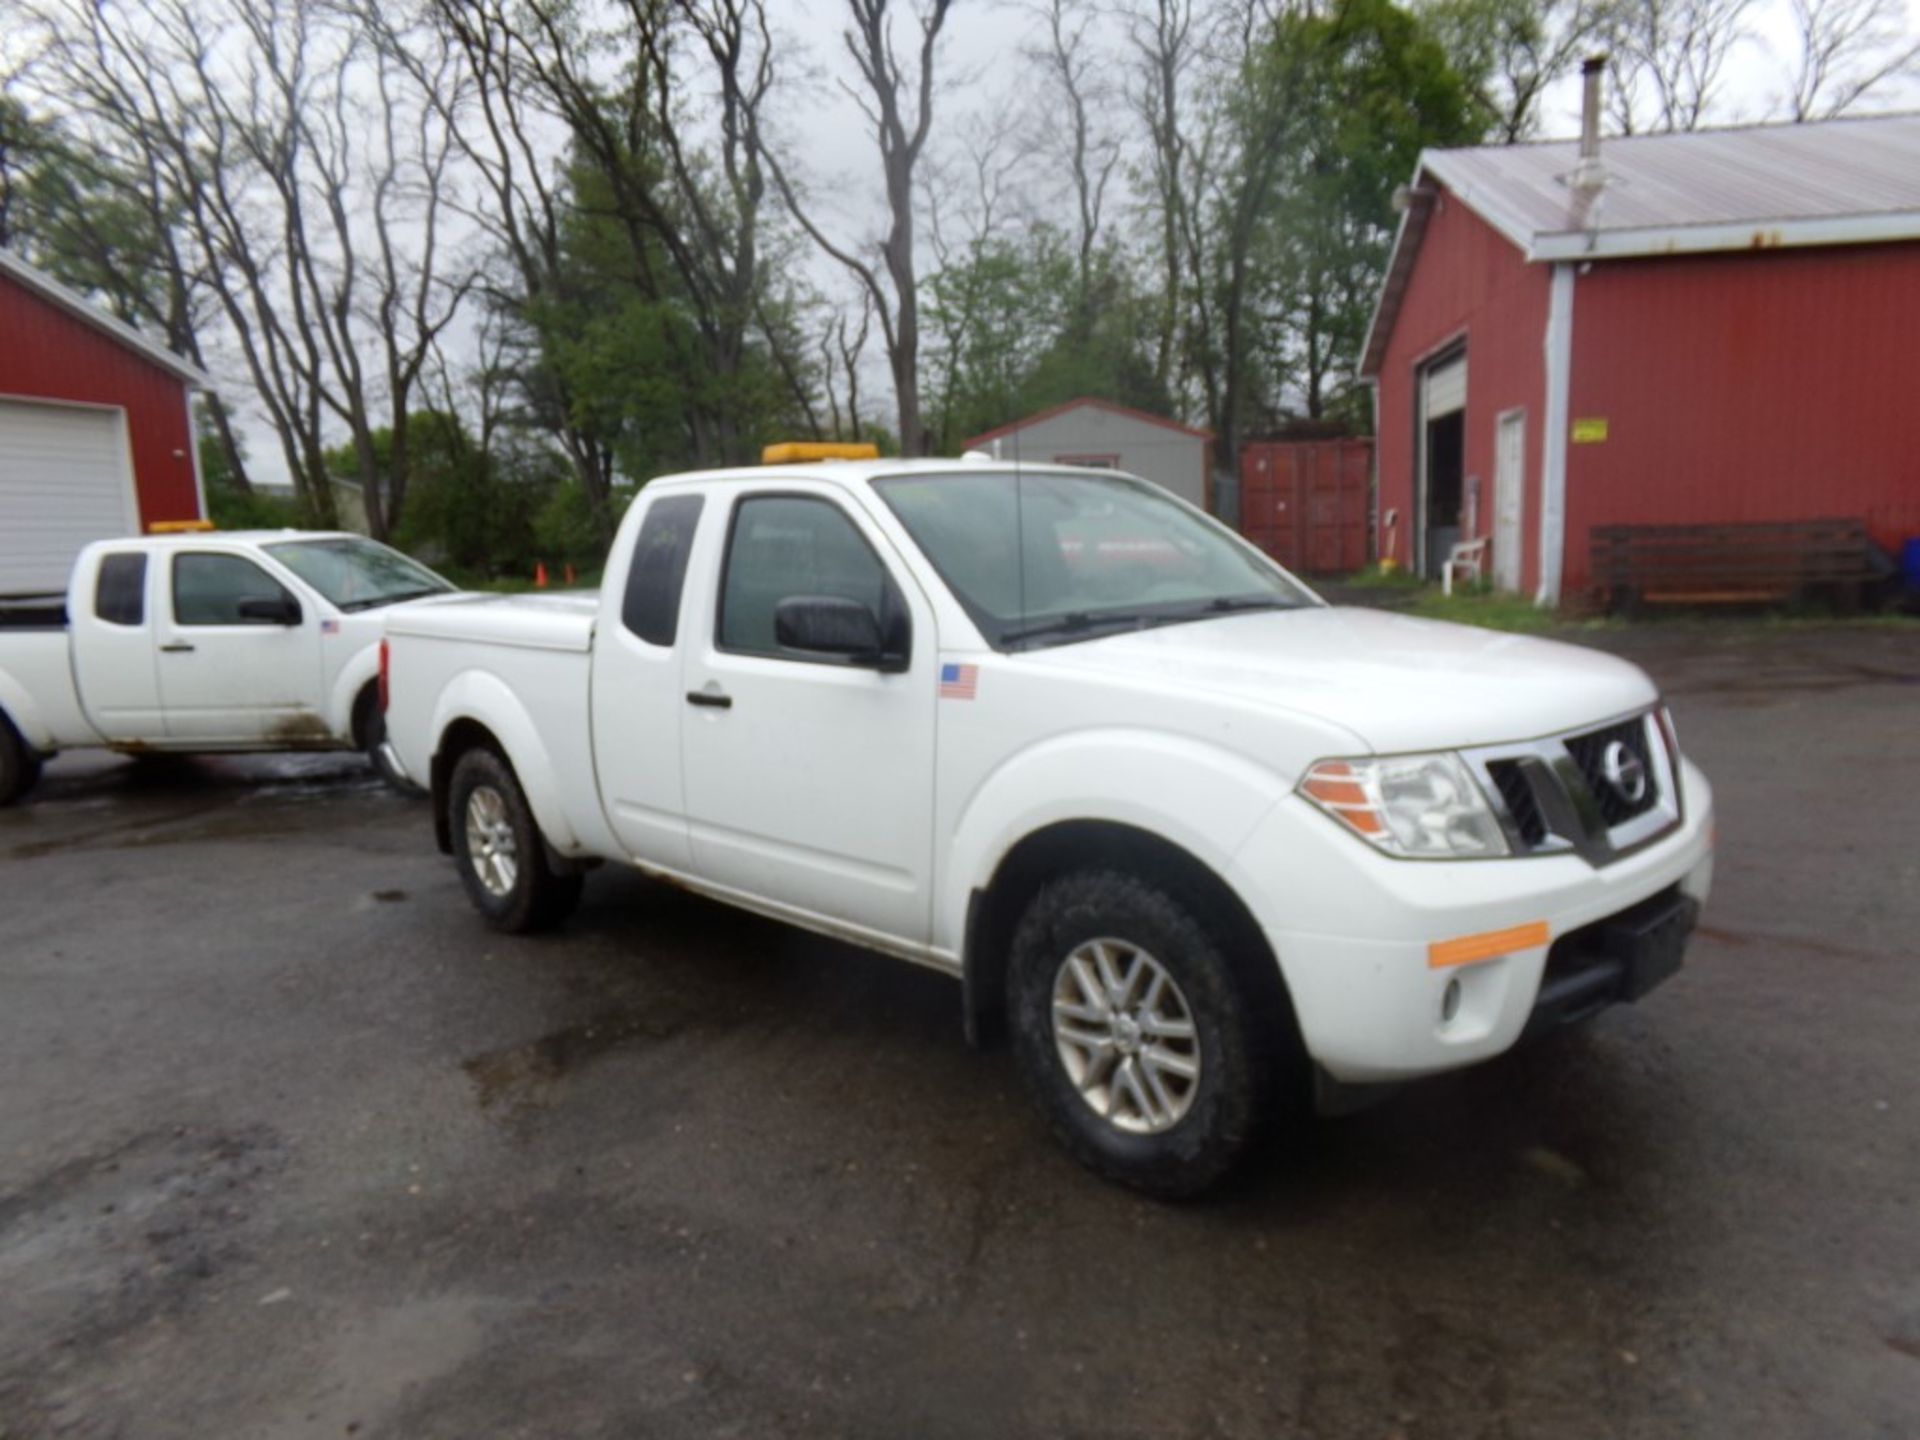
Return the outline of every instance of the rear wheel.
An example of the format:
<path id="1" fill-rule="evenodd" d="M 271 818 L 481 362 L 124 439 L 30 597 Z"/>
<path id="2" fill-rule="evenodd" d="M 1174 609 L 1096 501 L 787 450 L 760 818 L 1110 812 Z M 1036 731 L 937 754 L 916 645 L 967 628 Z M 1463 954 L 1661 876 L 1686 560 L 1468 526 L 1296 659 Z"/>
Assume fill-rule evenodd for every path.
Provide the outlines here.
<path id="1" fill-rule="evenodd" d="M 1177 895 L 1143 878 L 1111 870 L 1090 870 L 1051 881 L 1035 896 L 1015 931 L 1007 977 L 1014 1047 L 1029 1087 L 1060 1140 L 1083 1163 L 1108 1178 L 1169 1199 L 1196 1195 L 1224 1180 L 1245 1157 L 1259 1132 L 1262 1106 L 1272 1098 L 1273 1053 L 1278 1037 L 1266 1034 L 1218 938 Z"/>
<path id="2" fill-rule="evenodd" d="M 584 882 L 581 873 L 558 873 L 549 864 L 543 839 L 512 768 L 495 751 L 473 748 L 456 762 L 448 792 L 448 819 L 456 864 L 471 901 L 491 926 L 508 933 L 524 933 L 550 928 L 564 919 L 576 905 Z"/>
<path id="3" fill-rule="evenodd" d="M 42 767 L 41 757 L 29 747 L 6 715 L 0 712 L 0 806 L 11 804 L 20 798 L 38 782 Z"/>

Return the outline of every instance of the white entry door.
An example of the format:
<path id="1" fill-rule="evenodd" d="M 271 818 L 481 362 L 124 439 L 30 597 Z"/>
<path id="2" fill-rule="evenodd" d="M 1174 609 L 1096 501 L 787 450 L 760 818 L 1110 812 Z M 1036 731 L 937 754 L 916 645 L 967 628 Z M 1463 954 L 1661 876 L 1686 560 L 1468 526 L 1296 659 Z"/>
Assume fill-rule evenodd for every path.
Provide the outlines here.
<path id="1" fill-rule="evenodd" d="M 1495 517 L 1493 537 L 1493 573 L 1495 586 L 1502 591 L 1517 592 L 1522 586 L 1522 547 L 1525 477 L 1525 410 L 1514 410 L 1502 414 L 1497 421 L 1496 448 Z"/>

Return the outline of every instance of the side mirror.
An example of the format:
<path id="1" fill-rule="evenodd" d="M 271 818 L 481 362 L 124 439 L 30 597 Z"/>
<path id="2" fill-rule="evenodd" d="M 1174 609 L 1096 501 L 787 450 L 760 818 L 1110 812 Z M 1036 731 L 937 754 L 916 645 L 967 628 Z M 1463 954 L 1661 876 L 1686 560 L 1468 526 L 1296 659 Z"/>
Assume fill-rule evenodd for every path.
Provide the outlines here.
<path id="1" fill-rule="evenodd" d="M 241 599 L 236 610 L 242 622 L 295 626 L 301 623 L 303 616 L 299 601 L 289 596 L 272 598 Z"/>
<path id="2" fill-rule="evenodd" d="M 797 596 L 784 599 L 776 606 L 774 619 L 775 639 L 783 648 L 837 657 L 851 663 L 891 672 L 906 669 L 906 653 L 886 643 L 880 618 L 863 602 L 839 596 Z"/>

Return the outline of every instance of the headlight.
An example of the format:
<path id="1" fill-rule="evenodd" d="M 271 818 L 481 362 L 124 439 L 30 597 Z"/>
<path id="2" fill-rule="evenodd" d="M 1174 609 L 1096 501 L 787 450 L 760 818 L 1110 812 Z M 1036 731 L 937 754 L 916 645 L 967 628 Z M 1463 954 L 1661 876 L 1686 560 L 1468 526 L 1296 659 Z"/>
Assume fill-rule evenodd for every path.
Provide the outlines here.
<path id="1" fill-rule="evenodd" d="M 1385 852 L 1403 858 L 1454 859 L 1500 857 L 1511 853 L 1500 825 L 1465 763 L 1456 754 L 1438 754 L 1321 761 L 1312 766 L 1298 787 L 1302 795 L 1351 830 Z"/>

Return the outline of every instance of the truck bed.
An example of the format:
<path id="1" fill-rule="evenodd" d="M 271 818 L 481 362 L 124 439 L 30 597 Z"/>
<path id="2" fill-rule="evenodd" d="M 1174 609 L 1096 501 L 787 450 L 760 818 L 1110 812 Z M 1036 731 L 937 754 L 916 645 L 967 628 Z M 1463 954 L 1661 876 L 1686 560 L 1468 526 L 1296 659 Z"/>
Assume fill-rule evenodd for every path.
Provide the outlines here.
<path id="1" fill-rule="evenodd" d="M 65 594 L 55 593 L 0 596 L 0 630 L 15 629 L 64 629 L 68 622 Z"/>
<path id="2" fill-rule="evenodd" d="M 394 612 L 388 621 L 389 673 L 387 721 L 389 738 L 415 782 L 427 785 L 438 735 L 463 716 L 486 712 L 497 728 L 504 711 L 521 733 L 500 736 L 520 765 L 541 771 L 521 777 L 550 843 L 563 854 L 585 853 L 582 834 L 598 834 L 604 827 L 591 764 L 554 765 L 553 758 L 590 756 L 591 643 L 599 600 L 591 594 L 472 596 Z M 514 703 L 502 706 L 502 692 L 510 693 Z"/>
<path id="3" fill-rule="evenodd" d="M 548 650 L 588 651 L 599 599 L 589 592 L 539 595 L 474 595 L 394 611 L 388 619 L 387 634 Z"/>

